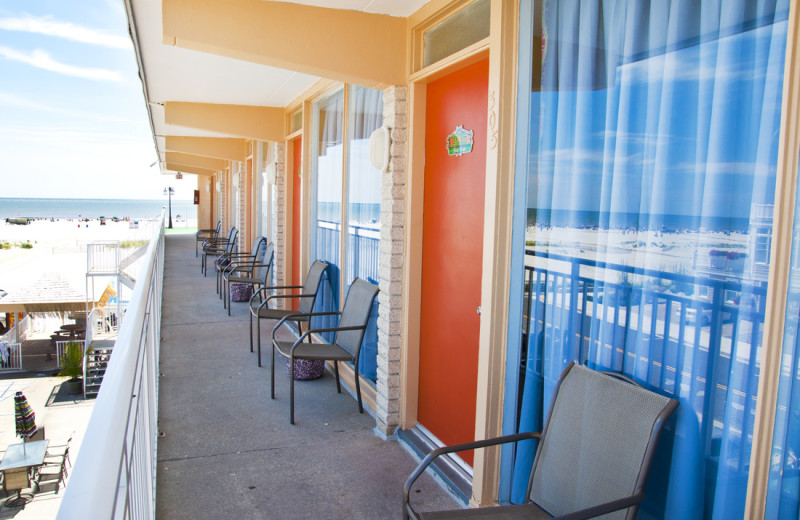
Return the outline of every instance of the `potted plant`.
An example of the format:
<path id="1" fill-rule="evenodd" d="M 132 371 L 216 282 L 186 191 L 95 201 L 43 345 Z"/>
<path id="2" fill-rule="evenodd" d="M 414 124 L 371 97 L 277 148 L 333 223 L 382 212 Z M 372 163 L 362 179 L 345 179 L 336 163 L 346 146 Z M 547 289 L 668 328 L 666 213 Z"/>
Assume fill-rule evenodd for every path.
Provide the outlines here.
<path id="1" fill-rule="evenodd" d="M 84 352 L 83 346 L 77 342 L 68 342 L 65 346 L 61 359 L 61 370 L 57 375 L 69 378 L 66 382 L 69 394 L 75 394 L 82 393 L 82 381 L 84 357 L 91 350 L 91 346 Z"/>

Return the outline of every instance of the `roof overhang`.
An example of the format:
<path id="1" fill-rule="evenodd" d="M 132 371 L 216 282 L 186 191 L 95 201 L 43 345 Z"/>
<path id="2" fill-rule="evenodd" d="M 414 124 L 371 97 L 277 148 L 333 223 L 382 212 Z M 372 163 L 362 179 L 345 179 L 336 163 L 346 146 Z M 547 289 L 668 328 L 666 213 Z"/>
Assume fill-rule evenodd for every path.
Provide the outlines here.
<path id="1" fill-rule="evenodd" d="M 247 140 L 278 141 L 286 137 L 286 115 L 283 110 L 322 79 L 340 80 L 371 87 L 406 83 L 407 18 L 429 0 L 301 0 L 290 2 L 276 2 L 264 0 L 204 0 L 124 0 L 158 159 L 164 174 L 177 164 L 183 173 L 193 173 L 194 164 L 175 163 L 167 158 L 168 150 L 240 162 L 246 156 Z"/>

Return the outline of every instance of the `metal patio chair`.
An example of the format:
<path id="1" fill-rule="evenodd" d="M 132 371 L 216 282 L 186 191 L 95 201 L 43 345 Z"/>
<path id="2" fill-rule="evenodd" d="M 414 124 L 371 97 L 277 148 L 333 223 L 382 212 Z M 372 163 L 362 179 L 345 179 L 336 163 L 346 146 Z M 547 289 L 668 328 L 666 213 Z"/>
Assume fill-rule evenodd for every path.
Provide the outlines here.
<path id="1" fill-rule="evenodd" d="M 235 283 L 251 285 L 254 293 L 262 287 L 267 287 L 270 274 L 274 258 L 274 244 L 270 243 L 266 245 L 263 257 L 256 262 L 247 265 L 245 269 L 241 269 L 235 268 L 223 274 L 224 305 L 227 309 L 229 317 L 231 313 L 231 307 L 230 284 Z"/>
<path id="2" fill-rule="evenodd" d="M 69 459 L 69 446 L 67 446 L 61 455 L 57 457 L 46 458 L 44 463 L 37 468 L 35 481 L 36 483 L 37 491 L 41 491 L 45 485 L 53 485 L 56 495 L 61 484 L 63 484 L 68 475 L 67 466 Z"/>
<path id="3" fill-rule="evenodd" d="M 310 329 L 305 332 L 294 342 L 278 341 L 275 335 L 280 326 L 287 320 L 296 319 L 297 314 L 286 316 L 279 321 L 273 329 L 272 338 L 271 399 L 275 398 L 274 384 L 275 364 L 275 353 L 289 360 L 290 374 L 290 423 L 294 425 L 294 403 L 295 359 L 333 361 L 337 388 L 337 392 L 341 393 L 338 361 L 353 362 L 356 374 L 355 383 L 359 412 L 364 413 L 358 373 L 358 368 L 362 342 L 374 301 L 379 291 L 378 286 L 357 277 L 350 286 L 341 312 L 325 312 L 309 313 L 303 317 L 309 319 L 314 316 L 339 316 L 338 326 L 332 327 Z M 332 343 L 323 343 L 311 342 L 311 333 L 336 332 Z"/>
<path id="4" fill-rule="evenodd" d="M 201 229 L 196 232 L 196 258 L 198 255 L 198 245 L 210 239 L 214 239 L 218 238 L 222 225 L 222 220 L 218 220 L 215 229 Z"/>
<path id="5" fill-rule="evenodd" d="M 542 432 L 528 432 L 436 449 L 427 455 L 407 480 L 404 489 L 403 519 L 508 518 L 545 519 L 557 518 L 582 519 L 605 515 L 604 519 L 634 519 L 644 498 L 644 488 L 662 426 L 678 405 L 678 401 L 645 389 L 623 375 L 592 370 L 572 362 L 562 373 L 553 395 L 549 412 Z M 528 486 L 528 503 L 522 505 L 502 506 L 428 513 L 421 513 L 414 510 L 409 501 L 412 485 L 434 459 L 444 454 L 526 440 L 539 439 Z"/>
<path id="6" fill-rule="evenodd" d="M 224 254 L 233 252 L 237 242 L 238 234 L 238 230 L 235 226 L 231 226 L 225 239 L 209 240 L 203 243 L 201 261 L 201 271 L 206 277 L 208 257 L 218 257 Z"/>
<path id="7" fill-rule="evenodd" d="M 253 319 L 256 319 L 257 328 L 258 366 L 261 367 L 261 342 L 260 325 L 261 319 L 280 320 L 289 315 L 298 315 L 291 319 L 298 325 L 298 331 L 302 323 L 308 321 L 307 313 L 312 313 L 323 276 L 329 265 L 321 260 L 315 260 L 309 269 L 304 284 L 299 286 L 266 286 L 253 293 L 249 303 L 250 317 L 250 349 L 253 353 Z M 294 299 L 298 300 L 298 310 L 286 309 L 269 309 L 269 302 L 283 300 L 288 306 Z M 300 293 L 292 293 L 293 290 L 300 290 Z M 271 294 L 276 291 L 279 294 Z"/>
<path id="8" fill-rule="evenodd" d="M 251 272 L 253 270 L 249 266 L 262 260 L 266 249 L 267 241 L 265 237 L 260 236 L 255 238 L 250 250 L 226 253 L 220 256 L 217 262 L 215 262 L 216 282 L 216 289 L 220 298 L 222 298 L 222 285 L 223 275 L 227 272 L 231 272 L 236 269 L 242 274 Z"/>

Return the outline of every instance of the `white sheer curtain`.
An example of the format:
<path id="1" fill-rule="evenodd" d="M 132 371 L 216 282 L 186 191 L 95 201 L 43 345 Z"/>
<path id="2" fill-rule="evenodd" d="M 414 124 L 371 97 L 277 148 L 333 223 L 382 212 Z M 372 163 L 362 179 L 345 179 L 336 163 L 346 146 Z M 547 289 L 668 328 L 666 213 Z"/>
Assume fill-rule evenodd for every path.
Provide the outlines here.
<path id="1" fill-rule="evenodd" d="M 763 209 L 771 207 L 774 195 L 788 1 L 715 0 L 711 1 L 558 0 L 545 2 L 543 15 L 544 51 L 541 81 L 531 93 L 526 279 L 527 317 L 518 430 L 535 430 L 541 426 L 558 375 L 570 360 L 625 373 L 652 388 L 681 399 L 677 415 L 663 437 L 640 518 L 741 518 L 747 482 L 766 280 L 753 261 L 753 228 L 764 224 Z M 519 449 L 512 494 L 515 502 L 524 498 L 533 447 Z"/>

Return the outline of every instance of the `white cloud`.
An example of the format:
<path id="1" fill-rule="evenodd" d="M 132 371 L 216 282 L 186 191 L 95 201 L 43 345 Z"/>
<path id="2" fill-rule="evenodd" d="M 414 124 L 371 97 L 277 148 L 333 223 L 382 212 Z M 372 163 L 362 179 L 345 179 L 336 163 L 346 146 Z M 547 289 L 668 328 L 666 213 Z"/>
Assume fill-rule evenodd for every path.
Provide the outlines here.
<path id="1" fill-rule="evenodd" d="M 54 20 L 49 17 L 40 17 L 27 16 L 16 18 L 12 17 L 6 18 L 0 18 L 0 29 L 42 34 L 94 45 L 120 49 L 130 49 L 132 45 L 130 39 L 120 36 L 66 22 Z"/>
<path id="2" fill-rule="evenodd" d="M 122 74 L 118 71 L 97 68 L 79 67 L 60 63 L 53 59 L 51 55 L 45 51 L 41 50 L 35 50 L 29 53 L 22 52 L 6 47 L 0 46 L 0 57 L 28 64 L 35 67 L 70 76 L 78 77 L 95 80 L 119 82 L 123 79 Z"/>
<path id="3" fill-rule="evenodd" d="M 89 112 L 82 110 L 59 107 L 50 105 L 12 94 L 0 91 L 0 106 L 6 106 L 23 109 L 56 114 L 89 120 L 106 121 L 130 123 L 138 123 L 138 121 L 128 118 L 118 117 L 113 115 Z M 0 127 L 0 133 L 4 129 Z"/>

